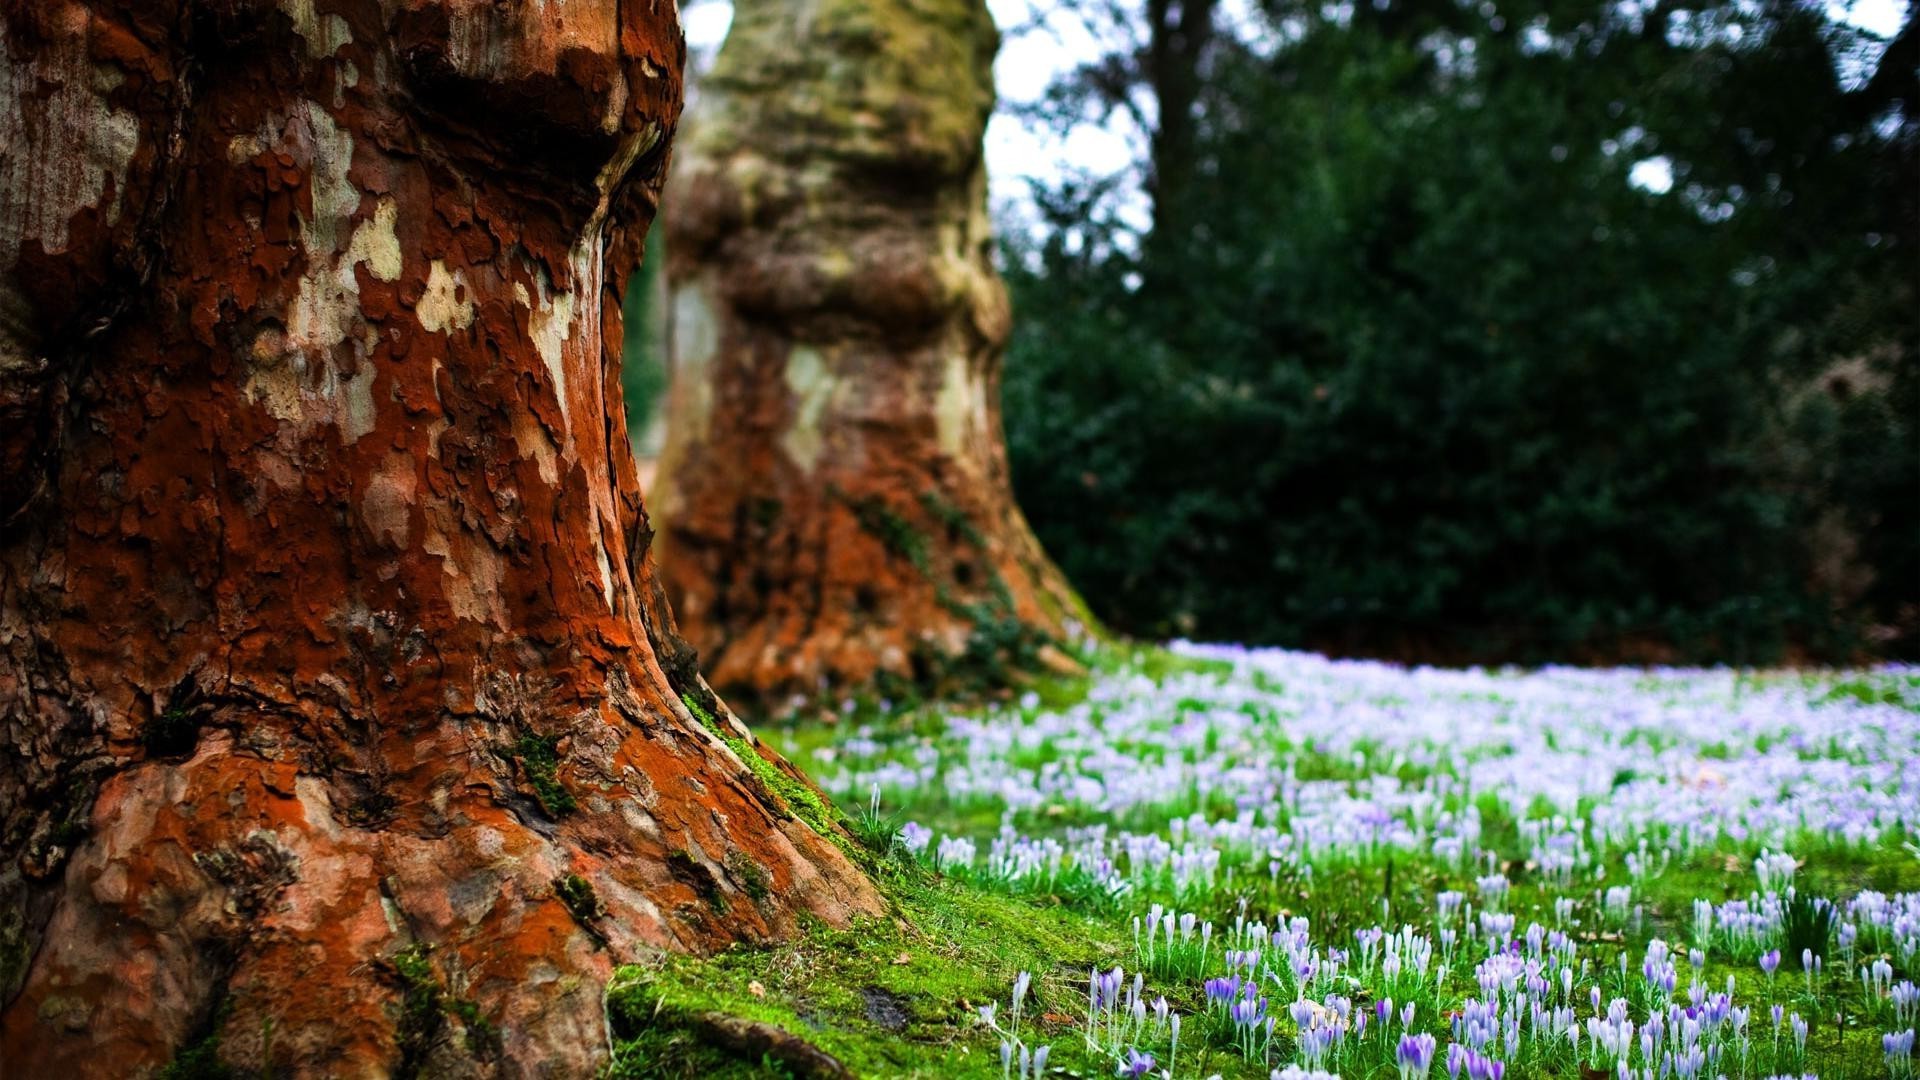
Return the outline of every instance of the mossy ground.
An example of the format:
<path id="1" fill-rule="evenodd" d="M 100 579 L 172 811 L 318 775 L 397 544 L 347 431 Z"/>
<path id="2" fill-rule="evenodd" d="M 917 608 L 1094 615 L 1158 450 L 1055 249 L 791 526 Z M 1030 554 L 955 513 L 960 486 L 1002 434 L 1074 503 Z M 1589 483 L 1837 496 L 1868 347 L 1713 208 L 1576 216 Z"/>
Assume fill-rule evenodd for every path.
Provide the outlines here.
<path id="1" fill-rule="evenodd" d="M 816 1045 L 862 1077 L 943 1077 L 1000 1076 L 997 1046 L 978 1023 L 976 1007 L 1004 999 L 1018 971 L 1033 971 L 1036 980 L 1027 1014 L 1039 1017 L 1038 1031 L 1069 1031 L 1089 967 L 1122 962 L 1129 944 L 1117 928 L 1060 906 L 997 895 L 939 878 L 926 870 L 895 865 L 882 872 L 881 883 L 896 908 L 890 917 L 864 920 L 843 931 L 815 925 L 800 940 L 775 948 L 740 948 L 706 960 L 670 956 L 653 965 L 622 968 L 607 991 L 617 1050 L 615 1077 L 765 1076 L 769 1065 L 732 1058 L 699 1040 L 687 1027 L 689 1017 L 710 1010 L 774 1024 Z"/>

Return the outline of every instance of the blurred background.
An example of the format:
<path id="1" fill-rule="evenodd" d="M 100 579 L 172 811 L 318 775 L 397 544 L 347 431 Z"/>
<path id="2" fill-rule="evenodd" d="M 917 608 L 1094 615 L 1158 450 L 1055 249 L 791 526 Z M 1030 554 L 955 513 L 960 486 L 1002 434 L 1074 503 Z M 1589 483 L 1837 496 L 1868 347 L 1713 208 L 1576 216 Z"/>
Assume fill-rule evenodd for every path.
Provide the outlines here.
<path id="1" fill-rule="evenodd" d="M 1920 116 L 1920 44 L 1908 4 L 1566 0 L 1430 0 L 1324 4 L 1238 0 L 997 0 L 999 108 L 986 140 L 994 213 L 1016 321 L 1002 391 L 1016 493 L 1037 534 L 1101 621 L 1126 634 L 1277 644 L 1419 662 L 1804 662 L 1920 657 Z M 628 411 L 642 458 L 659 447 L 664 295 L 659 229 L 627 302 Z M 730 7 L 700 0 L 685 10 L 695 74 L 725 39 Z"/>

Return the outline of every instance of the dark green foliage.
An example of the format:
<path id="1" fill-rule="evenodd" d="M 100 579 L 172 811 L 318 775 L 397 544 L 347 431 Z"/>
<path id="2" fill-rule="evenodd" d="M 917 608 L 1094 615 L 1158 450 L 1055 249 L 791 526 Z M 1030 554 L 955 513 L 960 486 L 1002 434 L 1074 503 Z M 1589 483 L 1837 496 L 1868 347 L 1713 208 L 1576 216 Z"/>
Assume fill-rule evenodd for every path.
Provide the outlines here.
<path id="1" fill-rule="evenodd" d="M 1809 954 L 1824 964 L 1835 923 L 1836 911 L 1831 902 L 1803 892 L 1795 894 L 1785 907 L 1783 926 L 1783 954 L 1787 961 L 1795 967 L 1803 967 L 1802 957 Z"/>
<path id="2" fill-rule="evenodd" d="M 1104 192 L 1071 184 L 1041 193 L 1042 240 L 1010 249 L 1007 272 L 1018 308 L 1004 400 L 1017 494 L 1041 539 L 1102 618 L 1121 630 L 1450 658 L 1566 659 L 1677 645 L 1682 655 L 1761 662 L 1793 645 L 1834 656 L 1856 648 L 1867 623 L 1910 632 L 1893 650 L 1920 648 L 1920 400 L 1916 400 L 1914 145 L 1911 62 L 1900 92 L 1841 85 L 1834 58 L 1859 40 L 1812 7 L 1661 6 L 1659 18 L 1739 23 L 1742 35 L 1695 44 L 1629 29 L 1610 5 L 1546 2 L 1429 8 L 1393 0 L 1341 22 L 1318 8 L 1266 5 L 1303 35 L 1270 55 L 1222 47 L 1213 61 L 1181 234 L 1141 242 L 1106 224 Z M 1673 190 L 1659 195 L 1628 183 L 1636 161 L 1671 161 Z"/>
<path id="3" fill-rule="evenodd" d="M 540 736 L 529 733 L 520 736 L 516 743 L 516 756 L 543 809 L 551 817 L 564 816 L 577 808 L 576 800 L 558 778 L 558 736 Z"/>

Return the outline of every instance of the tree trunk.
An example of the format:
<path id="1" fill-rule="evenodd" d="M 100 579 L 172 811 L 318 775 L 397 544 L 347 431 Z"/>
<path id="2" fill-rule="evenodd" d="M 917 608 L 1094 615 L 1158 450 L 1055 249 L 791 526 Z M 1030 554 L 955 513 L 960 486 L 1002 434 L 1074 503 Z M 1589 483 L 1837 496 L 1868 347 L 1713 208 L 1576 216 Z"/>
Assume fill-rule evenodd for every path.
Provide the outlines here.
<path id="1" fill-rule="evenodd" d="M 262 1075 L 589 1075 L 606 1053 L 600 987 L 614 963 L 660 949 L 701 950 L 883 908 L 813 791 L 719 707 L 677 638 L 653 571 L 618 390 L 619 296 L 653 210 L 679 103 L 683 48 L 673 5 L 634 0 L 549 5 L 407 0 L 0 0 L 0 691 L 0 1061 L 17 1077 L 149 1075 L 185 1046 Z"/>
<path id="2" fill-rule="evenodd" d="M 674 353 L 667 443 L 653 500 L 662 522 L 661 568 L 676 610 L 712 681 L 730 694 L 772 701 L 895 681 L 937 686 L 1004 682 L 1015 668 L 1069 662 L 1057 647 L 1086 616 L 1012 500 L 998 401 L 1001 358 L 1010 320 L 1005 290 L 993 267 L 981 138 L 993 101 L 991 66 L 998 36 L 981 0 L 738 0 L 730 34 L 703 88 L 667 197 Z"/>

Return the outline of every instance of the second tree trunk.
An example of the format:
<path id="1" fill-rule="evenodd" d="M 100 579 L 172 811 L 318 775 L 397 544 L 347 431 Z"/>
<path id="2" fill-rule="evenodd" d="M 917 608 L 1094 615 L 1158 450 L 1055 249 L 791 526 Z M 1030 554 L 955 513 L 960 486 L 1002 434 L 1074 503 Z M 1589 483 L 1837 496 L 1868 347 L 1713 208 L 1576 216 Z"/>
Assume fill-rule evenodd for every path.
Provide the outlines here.
<path id="1" fill-rule="evenodd" d="M 1010 320 L 1006 292 L 993 267 L 981 138 L 993 103 L 991 68 L 998 36 L 980 0 L 832 0 L 816 5 L 744 0 L 685 138 L 668 199 L 674 373 L 667 444 L 652 502 L 663 522 L 661 565 L 677 615 L 717 686 L 769 702 L 869 686 L 968 689 L 1003 684 L 1019 670 L 1070 664 L 1060 649 L 1086 622 L 1080 604 L 1035 539 L 1012 497 L 998 405 L 1000 366 Z"/>

